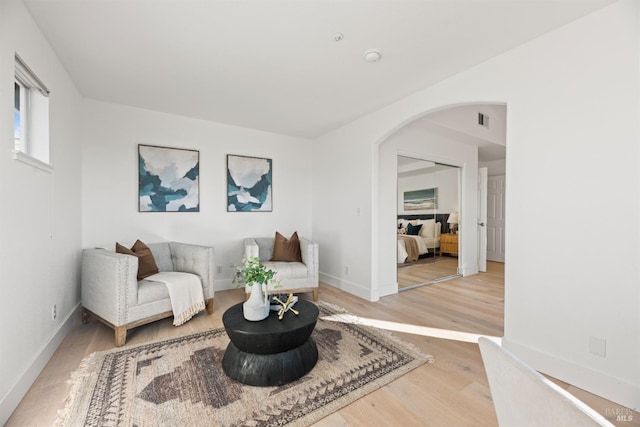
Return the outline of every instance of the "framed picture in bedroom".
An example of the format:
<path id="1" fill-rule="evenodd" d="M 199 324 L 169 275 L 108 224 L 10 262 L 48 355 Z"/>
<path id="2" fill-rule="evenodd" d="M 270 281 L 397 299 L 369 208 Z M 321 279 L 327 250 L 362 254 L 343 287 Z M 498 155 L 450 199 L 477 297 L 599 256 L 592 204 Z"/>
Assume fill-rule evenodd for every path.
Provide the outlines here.
<path id="1" fill-rule="evenodd" d="M 422 210 L 437 209 L 437 188 L 431 188 L 422 190 L 406 191 L 404 193 L 404 201 L 403 206 L 405 211 L 412 210 Z"/>
<path id="2" fill-rule="evenodd" d="M 272 212 L 272 159 L 234 155 L 227 155 L 227 212 Z"/>
<path id="3" fill-rule="evenodd" d="M 172 148 L 138 144 L 139 179 L 139 212 L 199 212 L 199 151 L 195 150 Z"/>

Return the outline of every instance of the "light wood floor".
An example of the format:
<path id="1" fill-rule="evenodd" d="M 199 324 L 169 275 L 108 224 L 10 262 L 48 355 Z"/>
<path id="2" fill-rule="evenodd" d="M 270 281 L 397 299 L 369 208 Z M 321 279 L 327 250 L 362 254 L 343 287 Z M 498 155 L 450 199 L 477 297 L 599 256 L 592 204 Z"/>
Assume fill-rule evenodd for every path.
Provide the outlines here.
<path id="1" fill-rule="evenodd" d="M 407 265 L 399 266 L 397 272 L 398 289 L 409 288 L 416 285 L 430 282 L 445 277 L 457 274 L 458 262 L 458 258 L 451 256 L 437 256 L 428 260 L 432 262 L 424 263 L 418 262 Z"/>
<path id="2" fill-rule="evenodd" d="M 414 334 L 393 332 L 436 358 L 433 365 L 424 365 L 318 422 L 315 426 L 496 426 L 497 422 L 479 350 L 476 344 Z M 361 317 L 497 336 L 503 336 L 504 278 L 503 264 L 488 263 L 488 272 L 409 290 L 371 303 L 327 285 L 320 286 L 320 300 L 336 304 Z M 113 332 L 105 326 L 93 320 L 88 324 L 74 327 L 16 410 L 6 426 L 51 426 L 69 390 L 69 386 L 66 382 L 73 370 L 77 369 L 82 358 L 92 352 L 113 347 Z M 170 318 L 130 331 L 127 345 L 136 345 L 150 341 L 184 335 L 222 326 L 221 317 L 226 308 L 243 300 L 243 290 L 237 289 L 216 293 L 214 314 L 210 316 L 201 314 L 177 329 L 172 326 Z M 556 382 L 602 414 L 613 413 L 620 406 L 564 383 Z M 640 426 L 640 414 L 633 412 L 633 422 L 618 422 L 617 426 Z"/>

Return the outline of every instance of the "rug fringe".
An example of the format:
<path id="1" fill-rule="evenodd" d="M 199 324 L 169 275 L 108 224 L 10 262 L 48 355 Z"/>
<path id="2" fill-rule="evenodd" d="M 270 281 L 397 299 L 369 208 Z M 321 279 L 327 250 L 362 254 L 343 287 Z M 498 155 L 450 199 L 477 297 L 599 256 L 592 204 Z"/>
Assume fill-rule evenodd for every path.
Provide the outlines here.
<path id="1" fill-rule="evenodd" d="M 96 360 L 99 356 L 99 352 L 94 352 L 82 359 L 78 368 L 72 372 L 66 383 L 71 385 L 69 393 L 64 402 L 63 409 L 57 410 L 57 418 L 52 427 L 63 427 L 67 426 L 67 421 L 70 415 L 74 415 L 72 414 L 79 409 L 76 407 L 82 403 L 73 397 L 78 396 L 83 387 L 88 380 L 97 375 L 96 364 Z"/>

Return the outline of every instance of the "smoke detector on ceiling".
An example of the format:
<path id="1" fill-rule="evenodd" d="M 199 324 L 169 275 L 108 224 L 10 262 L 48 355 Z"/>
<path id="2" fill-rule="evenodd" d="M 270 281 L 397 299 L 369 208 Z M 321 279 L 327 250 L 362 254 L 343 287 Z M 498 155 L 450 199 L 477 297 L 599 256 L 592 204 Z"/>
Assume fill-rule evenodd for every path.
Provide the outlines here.
<path id="1" fill-rule="evenodd" d="M 381 54 L 379 50 L 375 49 L 370 49 L 364 52 L 364 57 L 365 61 L 371 63 L 379 61 L 381 58 Z"/>

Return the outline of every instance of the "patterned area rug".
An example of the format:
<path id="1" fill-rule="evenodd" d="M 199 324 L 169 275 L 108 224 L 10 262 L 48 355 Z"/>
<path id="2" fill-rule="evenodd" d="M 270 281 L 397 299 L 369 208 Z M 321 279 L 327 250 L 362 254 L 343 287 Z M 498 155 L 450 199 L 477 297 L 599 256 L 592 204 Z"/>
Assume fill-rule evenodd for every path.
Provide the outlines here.
<path id="1" fill-rule="evenodd" d="M 341 308 L 320 302 L 320 316 L 312 336 L 318 347 L 319 361 L 305 377 L 286 385 L 275 387 L 258 387 L 246 386 L 228 378 L 222 369 L 222 358 L 229 340 L 223 328 L 169 340 L 134 347 L 94 353 L 83 360 L 80 368 L 72 377 L 73 385 L 67 404 L 56 424 L 62 426 L 178 426 L 194 425 L 239 426 L 302 426 L 311 424 L 427 362 L 433 363 L 433 358 L 383 331 L 339 320 L 349 318 Z"/>

